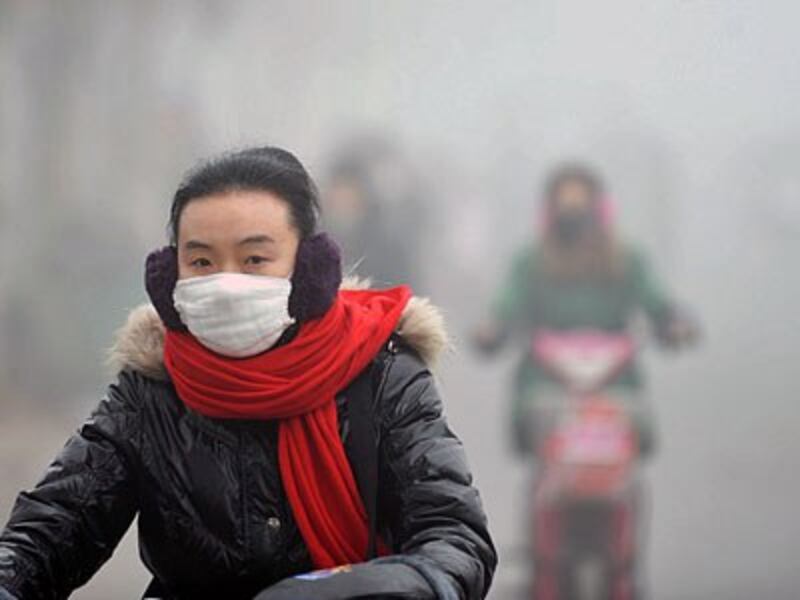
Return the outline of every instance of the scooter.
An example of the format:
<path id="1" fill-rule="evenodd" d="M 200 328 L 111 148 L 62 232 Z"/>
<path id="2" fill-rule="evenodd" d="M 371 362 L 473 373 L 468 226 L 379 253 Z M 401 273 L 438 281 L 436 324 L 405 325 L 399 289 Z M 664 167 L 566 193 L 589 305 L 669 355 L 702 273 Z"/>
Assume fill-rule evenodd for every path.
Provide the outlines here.
<path id="1" fill-rule="evenodd" d="M 557 381 L 551 402 L 537 403 L 542 414 L 535 415 L 535 471 L 532 498 L 533 581 L 532 596 L 536 600 L 640 600 L 642 591 L 637 580 L 637 541 L 643 491 L 641 482 L 637 434 L 629 407 L 631 397 L 613 387 L 614 380 L 635 356 L 635 344 L 629 335 L 584 330 L 578 331 L 539 331 L 532 340 L 531 357 Z"/>

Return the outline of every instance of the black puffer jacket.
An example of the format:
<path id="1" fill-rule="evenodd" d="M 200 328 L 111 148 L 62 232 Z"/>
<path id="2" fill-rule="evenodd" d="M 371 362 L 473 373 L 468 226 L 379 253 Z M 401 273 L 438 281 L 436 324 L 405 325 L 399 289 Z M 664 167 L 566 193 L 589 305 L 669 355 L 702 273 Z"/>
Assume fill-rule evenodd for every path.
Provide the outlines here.
<path id="1" fill-rule="evenodd" d="M 276 423 L 212 420 L 186 410 L 166 376 L 161 361 L 163 327 L 150 306 L 133 312 L 118 340 L 115 352 L 121 372 L 92 416 L 70 440 L 35 489 L 20 494 L 0 540 L 0 589 L 21 600 L 63 598 L 87 581 L 110 555 L 138 512 L 141 558 L 170 598 L 247 598 L 285 578 L 313 568 L 283 491 L 277 466 Z M 369 562 L 355 570 L 359 578 L 370 580 L 370 569 L 383 584 L 394 579 L 399 595 L 370 595 L 370 589 L 357 597 L 448 598 L 484 598 L 497 561 L 477 491 L 473 487 L 462 446 L 445 423 L 440 398 L 425 362 L 443 340 L 436 312 L 417 298 L 411 302 L 396 334 L 369 367 L 375 393 L 374 416 L 379 438 L 379 524 L 396 557 Z M 347 389 L 337 398 L 342 434 L 348 451 Z"/>

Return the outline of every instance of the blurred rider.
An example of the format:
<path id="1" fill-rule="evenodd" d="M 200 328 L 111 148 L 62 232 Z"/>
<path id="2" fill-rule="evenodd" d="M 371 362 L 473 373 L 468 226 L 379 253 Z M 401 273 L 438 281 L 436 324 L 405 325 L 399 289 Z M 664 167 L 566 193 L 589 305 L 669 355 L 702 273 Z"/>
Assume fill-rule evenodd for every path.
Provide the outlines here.
<path id="1" fill-rule="evenodd" d="M 673 348 L 691 342 L 695 336 L 694 326 L 681 314 L 675 303 L 662 288 L 641 251 L 619 240 L 615 234 L 611 204 L 600 176 L 589 167 L 577 162 L 556 167 L 545 183 L 541 220 L 541 235 L 516 253 L 507 276 L 494 299 L 489 318 L 477 329 L 476 340 L 478 347 L 487 352 L 497 350 L 512 334 L 519 335 L 526 351 L 515 372 L 512 409 L 511 432 L 515 449 L 522 454 L 532 452 L 531 422 L 523 416 L 535 412 L 528 410 L 537 400 L 537 385 L 550 381 L 549 376 L 530 357 L 528 346 L 532 334 L 541 329 L 558 330 L 590 329 L 611 332 L 623 332 L 629 329 L 635 316 L 644 313 L 661 345 Z M 652 418 L 642 401 L 632 415 L 637 424 L 641 452 L 647 455 L 653 444 Z M 641 372 L 635 362 L 614 380 L 617 385 L 635 392 L 643 385 Z"/>

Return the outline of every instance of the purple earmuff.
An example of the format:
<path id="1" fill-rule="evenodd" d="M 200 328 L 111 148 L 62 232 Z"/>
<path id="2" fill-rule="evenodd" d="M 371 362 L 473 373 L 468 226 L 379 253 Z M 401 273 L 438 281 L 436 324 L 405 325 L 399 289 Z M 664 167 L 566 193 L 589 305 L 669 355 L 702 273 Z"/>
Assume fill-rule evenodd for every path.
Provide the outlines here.
<path id="1" fill-rule="evenodd" d="M 174 246 L 166 246 L 154 251 L 147 256 L 145 268 L 145 287 L 152 303 L 165 326 L 170 329 L 178 331 L 186 331 L 186 327 L 174 306 L 172 296 L 178 277 L 177 250 Z"/>
<path id="2" fill-rule="evenodd" d="M 333 303 L 342 281 L 342 263 L 341 252 L 338 245 L 328 234 L 323 232 L 311 236 L 301 241 L 298 247 L 292 279 L 292 290 L 289 300 L 289 314 L 300 322 L 311 320 L 323 316 Z"/>

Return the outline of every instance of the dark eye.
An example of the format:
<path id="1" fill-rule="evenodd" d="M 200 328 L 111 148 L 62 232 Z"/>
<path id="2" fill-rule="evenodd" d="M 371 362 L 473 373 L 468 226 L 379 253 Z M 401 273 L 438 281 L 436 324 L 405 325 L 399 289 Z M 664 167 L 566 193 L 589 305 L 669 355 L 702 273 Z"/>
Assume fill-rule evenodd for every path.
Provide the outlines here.
<path id="1" fill-rule="evenodd" d="M 259 265 L 270 261 L 266 257 L 260 256 L 251 256 L 247 258 L 246 263 L 248 264 Z"/>
<path id="2" fill-rule="evenodd" d="M 197 258 L 190 262 L 190 265 L 197 268 L 201 268 L 206 267 L 211 265 L 210 261 L 208 259 L 204 258 Z"/>

